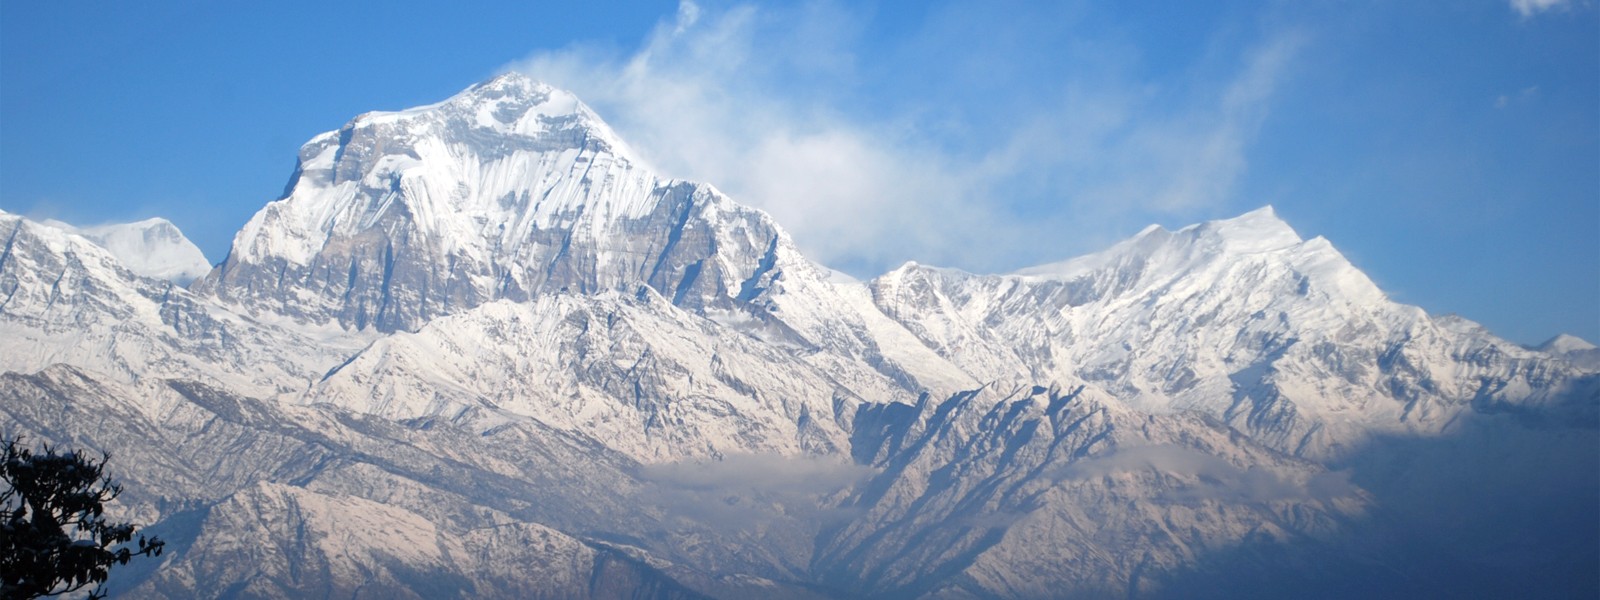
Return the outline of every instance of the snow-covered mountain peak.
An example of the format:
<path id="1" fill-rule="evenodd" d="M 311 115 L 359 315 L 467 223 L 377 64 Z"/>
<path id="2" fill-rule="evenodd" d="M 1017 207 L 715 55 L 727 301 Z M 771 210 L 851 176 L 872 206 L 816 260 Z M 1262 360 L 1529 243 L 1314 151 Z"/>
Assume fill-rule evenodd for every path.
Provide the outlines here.
<path id="1" fill-rule="evenodd" d="M 1568 334 L 1563 333 L 1531 349 L 1553 356 L 1559 357 L 1573 365 L 1591 372 L 1600 372 L 1600 348 L 1584 339 Z"/>
<path id="2" fill-rule="evenodd" d="M 268 205 L 237 235 L 230 259 L 256 262 L 279 259 L 304 266 L 332 239 L 356 235 L 400 221 L 409 222 L 444 250 L 474 253 L 483 246 L 515 245 L 531 229 L 550 229 L 586 216 L 589 221 L 641 216 L 651 209 L 655 178 L 600 118 L 570 93 L 512 72 L 473 86 L 444 101 L 401 111 L 363 113 L 338 130 L 318 135 L 302 147 L 296 171 L 284 197 Z"/>
<path id="3" fill-rule="evenodd" d="M 471 116 L 472 124 L 481 129 L 494 131 L 502 134 L 537 137 L 552 132 L 561 132 L 574 136 L 581 134 L 587 143 L 604 144 L 610 152 L 636 162 L 638 157 L 603 120 L 574 94 L 515 72 L 509 72 L 468 88 L 447 101 L 446 105 Z"/>
<path id="4" fill-rule="evenodd" d="M 973 277 L 979 275 L 955 268 L 923 264 L 914 260 L 910 260 L 876 278 L 880 280 L 898 280 L 914 276 L 919 273 L 928 273 L 959 278 Z"/>
<path id="5" fill-rule="evenodd" d="M 1258 252 L 1276 250 L 1300 244 L 1303 240 L 1288 224 L 1278 217 L 1274 209 L 1269 205 L 1232 218 L 1210 221 L 1180 229 L 1177 233 L 1181 235 L 1186 234 L 1194 239 L 1210 241 L 1232 252 Z"/>
<path id="6" fill-rule="evenodd" d="M 1111 301 L 1116 298 L 1147 298 L 1153 295 L 1167 295 L 1181 289 L 1211 288 L 1246 293 L 1234 280 L 1243 275 L 1278 280 L 1296 297 L 1309 296 L 1333 306 L 1387 306 L 1387 296 L 1325 238 L 1318 236 L 1304 240 L 1268 206 L 1232 218 L 1209 221 L 1171 231 L 1155 225 L 1101 252 L 1022 270 L 1012 274 L 1025 280 L 1071 283 L 1083 287 L 1088 297 Z"/>
<path id="7" fill-rule="evenodd" d="M 435 316 L 458 312 L 494 299 L 526 300 L 544 293 L 631 292 L 646 284 L 681 306 L 702 307 L 712 304 L 757 304 L 758 296 L 810 284 L 823 285 L 824 272 L 809 265 L 766 213 L 738 205 L 709 185 L 661 178 L 637 161 L 610 129 L 573 95 L 513 72 L 475 85 L 442 102 L 403 111 L 363 114 L 339 130 L 318 136 L 302 147 L 299 164 L 286 196 L 263 207 L 237 235 L 228 260 L 195 290 L 320 322 L 335 320 L 345 327 L 412 330 Z"/>
<path id="8" fill-rule="evenodd" d="M 446 101 L 450 103 L 473 106 L 492 105 L 510 105 L 535 100 L 541 107 L 539 114 L 554 117 L 568 115 L 582 116 L 600 123 L 600 119 L 573 94 L 517 72 L 510 71 L 471 86 Z"/>
<path id="9" fill-rule="evenodd" d="M 1304 240 L 1286 223 L 1279 218 L 1270 205 L 1229 219 L 1215 220 L 1187 226 L 1174 231 L 1155 225 L 1148 226 L 1137 234 L 1101 252 L 1019 270 L 1014 275 L 1048 279 L 1071 280 L 1109 269 L 1153 275 L 1196 272 L 1200 265 L 1213 263 L 1231 257 L 1268 253 L 1297 253 L 1334 251 L 1324 239 Z"/>
<path id="10" fill-rule="evenodd" d="M 199 248 L 168 220 L 157 217 L 129 223 L 118 223 L 81 227 L 55 220 L 44 220 L 40 224 L 80 236 L 107 250 L 132 272 L 145 277 L 168 280 L 183 286 L 211 271 L 211 264 Z"/>
<path id="11" fill-rule="evenodd" d="M 361 128 L 381 128 L 399 126 L 401 132 L 417 135 L 444 135 L 460 141 L 484 143 L 477 150 L 493 150 L 496 144 L 493 138 L 465 139 L 465 131 L 490 132 L 504 136 L 538 138 L 561 132 L 578 135 L 586 142 L 599 142 L 609 146 L 612 153 L 633 154 L 620 149 L 621 141 L 605 122 L 573 94 L 511 71 L 474 85 L 441 102 L 395 111 L 373 111 L 357 116 L 340 131 L 340 136 Z"/>
<path id="12" fill-rule="evenodd" d="M 1596 350 L 1597 346 L 1581 338 L 1568 334 L 1563 333 L 1556 336 L 1536 348 L 1541 351 L 1558 354 L 1591 350 Z"/>

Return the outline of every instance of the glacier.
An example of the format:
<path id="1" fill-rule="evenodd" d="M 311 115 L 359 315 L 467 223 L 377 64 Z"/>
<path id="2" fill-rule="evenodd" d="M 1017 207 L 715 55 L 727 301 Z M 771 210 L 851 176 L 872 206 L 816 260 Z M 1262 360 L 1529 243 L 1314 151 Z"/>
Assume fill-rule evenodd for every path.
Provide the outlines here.
<path id="1" fill-rule="evenodd" d="M 229 255 L 212 269 L 166 221 L 85 229 L 0 214 L 0 432 L 59 445 L 105 450 L 127 491 L 114 511 L 170 541 L 163 561 L 114 571 L 113 592 L 133 597 L 957 598 L 1595 595 L 1600 543 L 1600 368 L 1589 343 L 1569 337 L 1526 349 L 1458 316 L 1436 316 L 1392 300 L 1323 237 L 1303 238 L 1270 208 L 1174 230 L 1153 226 L 1099 253 L 1004 274 L 976 274 L 912 263 L 860 282 L 807 259 L 775 220 L 704 183 L 661 178 L 573 94 L 510 72 L 427 107 L 365 114 L 304 144 L 288 188 L 237 232 Z"/>

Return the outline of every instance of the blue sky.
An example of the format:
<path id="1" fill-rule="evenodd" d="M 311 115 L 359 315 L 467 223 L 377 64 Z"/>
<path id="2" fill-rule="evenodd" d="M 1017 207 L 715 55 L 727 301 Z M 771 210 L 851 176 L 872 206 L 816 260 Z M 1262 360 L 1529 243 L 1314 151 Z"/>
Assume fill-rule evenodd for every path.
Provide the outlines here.
<path id="1" fill-rule="evenodd" d="M 1153 222 L 1174 227 L 1270 205 L 1305 237 L 1324 235 L 1395 298 L 1437 313 L 1460 313 L 1517 342 L 1535 343 L 1562 331 L 1600 342 L 1600 18 L 1593 0 L 1078 2 L 811 2 L 379 3 L 39 3 L 0 1 L 0 209 L 85 224 L 163 216 L 177 223 L 214 260 L 222 259 L 234 231 L 283 189 L 300 143 L 363 112 L 429 104 L 505 69 L 518 69 L 579 93 L 663 174 L 712 182 L 741 201 L 772 211 L 812 256 L 860 277 L 912 260 L 982 272 L 1006 271 L 1097 250 Z"/>

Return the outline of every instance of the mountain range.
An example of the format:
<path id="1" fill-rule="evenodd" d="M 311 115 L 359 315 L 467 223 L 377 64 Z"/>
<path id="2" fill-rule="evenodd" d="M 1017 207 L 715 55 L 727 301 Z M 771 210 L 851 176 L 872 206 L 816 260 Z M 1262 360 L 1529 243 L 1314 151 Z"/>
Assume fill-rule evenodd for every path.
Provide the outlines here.
<path id="1" fill-rule="evenodd" d="M 1172 231 L 1154 226 L 1099 253 L 1004 274 L 975 274 L 912 263 L 860 282 L 807 259 L 775 220 L 704 183 L 661 178 L 573 94 L 509 73 L 426 107 L 364 114 L 304 144 L 288 188 L 237 232 L 229 256 L 214 268 L 165 220 L 85 229 L 0 213 L 0 429 L 8 436 L 105 451 L 126 491 L 115 511 L 169 541 L 163 559 L 114 570 L 113 592 L 132 597 L 882 598 L 1592 596 L 1600 587 L 1600 365 L 1593 346 L 1569 335 L 1531 349 L 1498 338 L 1474 322 L 1394 302 L 1324 238 L 1303 239 L 1269 207 Z"/>

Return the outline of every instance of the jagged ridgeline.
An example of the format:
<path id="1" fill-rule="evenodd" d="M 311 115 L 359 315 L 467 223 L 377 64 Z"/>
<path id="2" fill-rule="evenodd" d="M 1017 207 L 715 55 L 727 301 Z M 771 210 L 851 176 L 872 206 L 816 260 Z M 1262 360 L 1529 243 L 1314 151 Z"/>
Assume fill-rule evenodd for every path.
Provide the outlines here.
<path id="1" fill-rule="evenodd" d="M 775 221 L 704 184 L 660 178 L 572 94 L 508 73 L 428 107 L 366 114 L 305 144 L 284 197 L 269 203 L 236 235 L 230 255 L 212 270 L 166 221 L 87 229 L 0 214 L 0 427 L 9 435 L 111 452 L 109 470 L 126 488 L 117 510 L 169 544 L 163 561 L 112 572 L 118 597 L 878 598 L 1595 596 L 1600 559 L 1600 380 L 1592 344 L 1567 336 L 1530 350 L 1467 322 L 1393 302 L 1324 238 L 1304 239 L 1269 208 L 1173 231 L 1154 226 L 1103 252 L 1013 273 L 982 275 L 909 264 L 868 282 L 850 281 L 805 258 Z"/>

